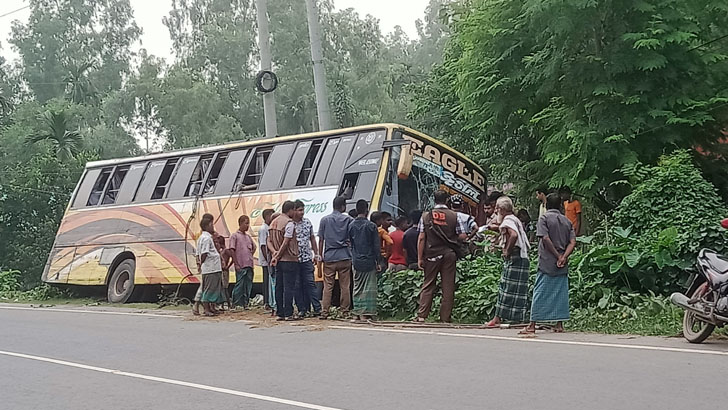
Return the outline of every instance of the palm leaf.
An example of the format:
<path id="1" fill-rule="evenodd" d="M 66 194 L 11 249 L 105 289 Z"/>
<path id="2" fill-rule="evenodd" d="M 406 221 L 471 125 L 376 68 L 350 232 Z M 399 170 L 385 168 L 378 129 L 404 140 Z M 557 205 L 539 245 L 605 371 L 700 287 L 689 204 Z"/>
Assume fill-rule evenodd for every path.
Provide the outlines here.
<path id="1" fill-rule="evenodd" d="M 56 112 L 49 110 L 42 113 L 40 117 L 40 121 L 43 125 L 43 130 L 37 134 L 28 136 L 25 143 L 32 144 L 43 141 L 48 141 L 55 147 L 57 156 L 62 160 L 69 159 L 73 157 L 80 152 L 83 145 L 83 138 L 79 131 L 68 131 L 68 120 L 65 111 Z"/>

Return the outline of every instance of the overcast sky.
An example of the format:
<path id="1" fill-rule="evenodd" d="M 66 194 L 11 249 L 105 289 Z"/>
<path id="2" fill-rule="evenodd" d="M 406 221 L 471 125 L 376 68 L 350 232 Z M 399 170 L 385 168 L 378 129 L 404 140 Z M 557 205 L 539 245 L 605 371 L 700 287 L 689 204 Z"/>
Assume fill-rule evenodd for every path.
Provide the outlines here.
<path id="1" fill-rule="evenodd" d="M 380 20 L 380 26 L 384 33 L 390 32 L 396 25 L 400 25 L 411 38 L 416 37 L 415 20 L 423 17 L 428 0 L 334 0 L 334 4 L 338 9 L 353 8 L 362 16 L 369 14 Z M 150 53 L 169 60 L 171 43 L 167 29 L 162 22 L 162 17 L 166 16 L 170 10 L 171 0 L 129 0 L 135 12 L 136 23 L 143 29 L 142 44 Z M 10 60 L 16 58 L 17 54 L 12 50 L 7 40 L 10 34 L 12 20 L 18 20 L 26 22 L 30 13 L 28 8 L 4 17 L 0 17 L 0 42 L 3 48 L 1 54 Z M 0 16 L 27 5 L 27 0 L 0 0 Z M 289 0 L 293 1 L 305 1 L 303 0 Z"/>

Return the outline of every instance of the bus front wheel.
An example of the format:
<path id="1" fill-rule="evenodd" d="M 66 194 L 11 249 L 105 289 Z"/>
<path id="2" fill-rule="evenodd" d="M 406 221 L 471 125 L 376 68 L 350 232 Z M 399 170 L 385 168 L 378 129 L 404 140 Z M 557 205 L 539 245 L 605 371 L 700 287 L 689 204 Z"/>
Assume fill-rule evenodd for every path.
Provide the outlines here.
<path id="1" fill-rule="evenodd" d="M 109 280 L 107 288 L 107 298 L 110 303 L 127 303 L 131 298 L 135 288 L 134 281 L 135 265 L 135 260 L 131 259 L 126 259 L 119 264 L 115 269 Z"/>

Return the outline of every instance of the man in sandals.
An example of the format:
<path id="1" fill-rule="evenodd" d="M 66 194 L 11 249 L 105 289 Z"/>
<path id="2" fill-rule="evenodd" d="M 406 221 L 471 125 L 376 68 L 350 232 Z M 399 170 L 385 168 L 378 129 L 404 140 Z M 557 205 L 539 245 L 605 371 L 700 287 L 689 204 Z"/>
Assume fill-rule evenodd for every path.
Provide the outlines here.
<path id="1" fill-rule="evenodd" d="M 424 281 L 420 295 L 419 308 L 415 322 L 424 322 L 429 316 L 436 287 L 438 273 L 441 277 L 442 297 L 440 316 L 441 322 L 450 323 L 454 300 L 456 268 L 457 255 L 454 248 L 458 242 L 466 240 L 470 228 L 466 220 L 462 218 L 458 218 L 456 213 L 446 206 L 450 195 L 441 189 L 434 193 L 435 206 L 432 211 L 423 215 L 419 223 L 418 254 L 419 265 L 424 271 Z"/>
<path id="2" fill-rule="evenodd" d="M 521 333 L 534 333 L 536 329 L 536 322 L 556 322 L 555 332 L 563 332 L 563 321 L 569 319 L 568 259 L 573 251 L 576 244 L 575 237 L 575 230 L 569 219 L 560 212 L 561 204 L 561 199 L 558 194 L 549 194 L 546 199 L 546 213 L 540 217 L 537 226 L 537 235 L 540 239 L 539 248 L 538 271 L 537 277 L 533 292 L 530 325 Z"/>

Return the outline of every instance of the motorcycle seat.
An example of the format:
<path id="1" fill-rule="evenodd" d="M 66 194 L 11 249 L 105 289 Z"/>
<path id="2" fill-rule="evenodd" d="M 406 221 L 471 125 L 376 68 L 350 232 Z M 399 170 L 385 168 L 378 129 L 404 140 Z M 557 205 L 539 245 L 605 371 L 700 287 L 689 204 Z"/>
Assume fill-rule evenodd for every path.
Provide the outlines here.
<path id="1" fill-rule="evenodd" d="M 728 261 L 724 259 L 718 254 L 714 252 L 701 252 L 700 256 L 706 263 L 713 271 L 719 274 L 723 274 L 728 273 Z"/>

